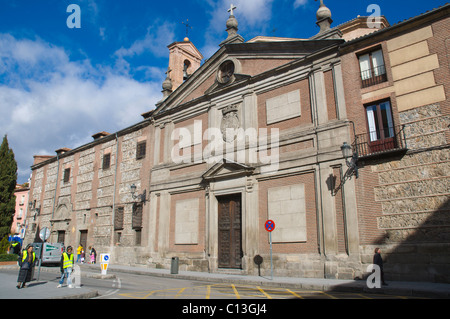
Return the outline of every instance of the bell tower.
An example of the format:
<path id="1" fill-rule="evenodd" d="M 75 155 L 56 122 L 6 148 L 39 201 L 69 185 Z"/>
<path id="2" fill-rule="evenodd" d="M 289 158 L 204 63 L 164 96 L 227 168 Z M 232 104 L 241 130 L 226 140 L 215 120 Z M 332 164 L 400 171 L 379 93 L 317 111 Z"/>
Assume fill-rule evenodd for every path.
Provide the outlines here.
<path id="1" fill-rule="evenodd" d="M 203 58 L 202 54 L 199 51 L 189 39 L 188 37 L 185 37 L 183 42 L 174 42 L 168 46 L 170 52 L 169 59 L 170 79 L 172 83 L 172 90 L 174 91 L 198 69 L 201 65 L 201 61 Z"/>

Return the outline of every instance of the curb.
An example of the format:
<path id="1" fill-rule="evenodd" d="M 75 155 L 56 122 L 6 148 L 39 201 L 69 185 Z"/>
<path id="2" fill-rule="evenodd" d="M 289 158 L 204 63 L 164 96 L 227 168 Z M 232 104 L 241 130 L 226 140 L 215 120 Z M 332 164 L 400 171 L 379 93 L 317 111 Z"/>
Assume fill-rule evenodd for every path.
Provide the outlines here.
<path id="1" fill-rule="evenodd" d="M 52 297 L 46 299 L 54 300 L 73 299 L 89 299 L 97 297 L 99 295 L 98 291 L 92 291 L 84 293 L 64 296 Z M 75 287 L 74 289 L 76 289 Z"/>

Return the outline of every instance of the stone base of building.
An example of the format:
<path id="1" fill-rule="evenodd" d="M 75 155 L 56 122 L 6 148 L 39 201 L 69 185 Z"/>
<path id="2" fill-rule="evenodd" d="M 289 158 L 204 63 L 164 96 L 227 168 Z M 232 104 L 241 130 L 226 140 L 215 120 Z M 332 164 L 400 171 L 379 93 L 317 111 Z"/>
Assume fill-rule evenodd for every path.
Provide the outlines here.
<path id="1" fill-rule="evenodd" d="M 390 245 L 383 245 L 377 246 L 373 245 L 361 246 L 361 259 L 363 271 L 373 262 L 374 249 L 377 247 L 381 248 L 384 266 L 385 279 L 395 281 L 419 281 L 443 283 L 450 283 L 450 243 L 434 244 L 412 244 Z"/>
<path id="2" fill-rule="evenodd" d="M 279 254 L 273 256 L 273 275 L 277 277 L 320 278 L 352 280 L 365 280 L 369 274 L 367 267 L 373 263 L 374 248 L 381 247 L 384 264 L 385 280 L 390 281 L 418 281 L 450 283 L 450 244 L 410 244 L 408 245 L 366 245 L 360 247 L 360 255 L 351 256 L 340 254 L 326 257 L 318 254 L 303 254 L 299 255 Z M 156 253 L 150 253 L 146 247 L 121 247 L 117 246 L 110 249 L 106 247 L 99 247 L 99 249 L 111 252 L 112 262 L 120 265 L 143 266 L 158 269 L 171 269 L 172 257 L 178 257 L 179 271 L 191 271 L 215 273 L 221 273 L 269 277 L 271 276 L 270 255 L 261 255 L 263 262 L 259 267 L 255 264 L 253 258 L 243 257 L 241 269 L 221 268 L 217 267 L 217 259 L 206 256 L 202 253 L 194 254 L 173 253 L 161 256 Z"/>

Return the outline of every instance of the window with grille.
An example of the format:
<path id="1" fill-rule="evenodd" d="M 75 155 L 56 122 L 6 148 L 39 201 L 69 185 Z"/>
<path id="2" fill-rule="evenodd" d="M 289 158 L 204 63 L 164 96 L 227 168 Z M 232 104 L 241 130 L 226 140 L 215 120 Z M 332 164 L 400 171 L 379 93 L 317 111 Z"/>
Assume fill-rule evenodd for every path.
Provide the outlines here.
<path id="1" fill-rule="evenodd" d="M 68 183 L 70 179 L 70 170 L 71 170 L 70 168 L 66 168 L 64 171 L 64 175 L 63 180 L 64 183 Z"/>
<path id="2" fill-rule="evenodd" d="M 141 229 L 142 227 L 142 218 L 143 204 L 141 203 L 134 203 L 133 205 L 132 224 L 132 228 L 136 230 L 137 229 Z"/>
<path id="3" fill-rule="evenodd" d="M 123 229 L 124 211 L 124 207 L 116 207 L 114 219 L 114 230 L 121 230 Z"/>
<path id="4" fill-rule="evenodd" d="M 102 168 L 103 170 L 111 168 L 110 167 L 110 163 L 111 155 L 109 152 L 108 154 L 104 154 L 103 159 L 103 163 Z"/>
<path id="5" fill-rule="evenodd" d="M 146 143 L 144 140 L 143 142 L 139 142 L 137 145 L 136 152 L 136 159 L 140 159 L 145 158 L 146 154 Z"/>

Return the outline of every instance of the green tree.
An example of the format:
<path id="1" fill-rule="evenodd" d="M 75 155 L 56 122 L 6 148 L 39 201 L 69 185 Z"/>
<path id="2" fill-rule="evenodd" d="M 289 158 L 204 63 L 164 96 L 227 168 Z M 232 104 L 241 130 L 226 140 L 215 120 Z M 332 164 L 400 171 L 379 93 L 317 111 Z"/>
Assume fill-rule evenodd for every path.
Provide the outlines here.
<path id="1" fill-rule="evenodd" d="M 15 211 L 15 203 L 16 199 L 14 192 L 17 180 L 17 163 L 15 159 L 13 151 L 9 147 L 9 146 L 6 134 L 0 147 L 0 239 L 9 234 Z"/>

